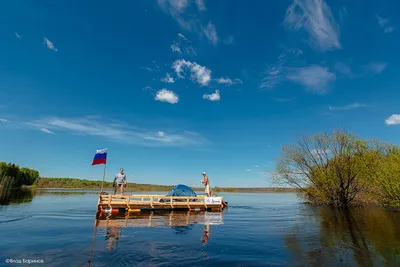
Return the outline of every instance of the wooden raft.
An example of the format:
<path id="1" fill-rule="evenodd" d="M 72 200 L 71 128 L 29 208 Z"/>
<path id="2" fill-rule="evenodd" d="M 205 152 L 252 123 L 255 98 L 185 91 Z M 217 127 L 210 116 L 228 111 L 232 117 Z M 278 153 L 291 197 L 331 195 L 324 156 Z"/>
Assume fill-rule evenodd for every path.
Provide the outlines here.
<path id="1" fill-rule="evenodd" d="M 132 212 L 144 210 L 186 210 L 217 211 L 221 211 L 226 207 L 227 203 L 220 197 L 210 199 L 205 196 L 198 196 L 194 197 L 190 196 L 176 196 L 154 195 L 120 195 L 100 194 L 98 202 L 98 211 L 103 212 L 108 211 L 117 212 L 122 210 Z M 219 199 L 221 201 L 214 201 Z"/>

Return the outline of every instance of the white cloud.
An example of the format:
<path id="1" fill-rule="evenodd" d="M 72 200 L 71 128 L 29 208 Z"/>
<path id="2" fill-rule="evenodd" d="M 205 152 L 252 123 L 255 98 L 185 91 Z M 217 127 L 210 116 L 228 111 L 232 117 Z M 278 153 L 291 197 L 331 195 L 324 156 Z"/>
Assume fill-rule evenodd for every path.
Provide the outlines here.
<path id="1" fill-rule="evenodd" d="M 205 94 L 203 95 L 203 99 L 207 99 L 211 101 L 220 101 L 220 97 L 219 90 L 216 90 L 215 93 L 209 94 Z"/>
<path id="2" fill-rule="evenodd" d="M 385 33 L 390 33 L 394 31 L 395 29 L 395 27 L 391 26 L 389 26 L 386 24 L 390 21 L 387 19 L 385 19 L 381 17 L 376 14 L 377 15 L 375 15 L 381 28 L 383 28 Z"/>
<path id="3" fill-rule="evenodd" d="M 180 55 L 181 51 L 180 47 L 176 44 L 172 44 L 171 47 L 172 51 L 175 52 L 179 53 Z"/>
<path id="4" fill-rule="evenodd" d="M 259 165 L 255 165 L 255 168 L 259 168 Z"/>
<path id="5" fill-rule="evenodd" d="M 175 81 L 172 76 L 168 73 L 165 75 L 167 76 L 160 80 L 163 82 L 168 83 L 174 83 Z"/>
<path id="6" fill-rule="evenodd" d="M 222 84 L 226 84 L 224 85 L 230 86 L 235 84 L 239 84 L 244 83 L 239 79 L 237 79 L 233 80 L 227 77 L 226 78 L 222 77 L 218 79 L 217 78 L 217 83 Z"/>
<path id="7" fill-rule="evenodd" d="M 396 125 L 400 124 L 400 114 L 394 114 L 392 115 L 386 119 L 385 123 L 387 124 L 385 125 Z"/>
<path id="8" fill-rule="evenodd" d="M 6 119 L 0 118 L 0 122 L 4 123 L 9 121 Z"/>
<path id="9" fill-rule="evenodd" d="M 379 74 L 383 72 L 387 65 L 387 63 L 371 63 L 365 66 L 365 70 L 374 74 Z"/>
<path id="10" fill-rule="evenodd" d="M 47 45 L 48 49 L 56 51 L 58 51 L 54 46 L 52 42 L 45 37 L 44 38 L 44 43 Z"/>
<path id="11" fill-rule="evenodd" d="M 119 143 L 126 144 L 149 146 L 176 146 L 201 145 L 209 142 L 198 133 L 190 131 L 182 131 L 178 132 L 170 130 L 168 134 L 164 132 L 140 128 L 136 126 L 133 126 L 126 122 L 114 121 L 108 121 L 100 117 L 90 116 L 92 117 L 65 118 L 55 117 L 44 118 L 37 120 L 23 123 L 24 125 L 36 130 L 41 130 L 45 129 L 51 132 L 54 130 L 67 132 L 81 136 L 93 136 L 108 139 Z"/>
<path id="12" fill-rule="evenodd" d="M 207 26 L 203 28 L 203 31 L 208 40 L 214 45 L 216 45 L 217 44 L 219 39 L 216 30 L 215 25 L 210 22 L 209 22 Z"/>
<path id="13" fill-rule="evenodd" d="M 43 132 L 49 134 L 53 134 L 55 133 L 51 131 L 46 128 L 41 128 L 43 129 L 39 129 Z"/>
<path id="14" fill-rule="evenodd" d="M 312 65 L 310 66 L 294 68 L 290 69 L 287 78 L 293 82 L 300 84 L 304 86 L 308 89 L 316 93 L 324 93 L 327 91 L 327 87 L 330 83 L 336 79 L 336 75 L 328 70 L 328 68 L 316 65 Z"/>
<path id="15" fill-rule="evenodd" d="M 324 51 L 327 50 L 340 49 L 341 45 L 339 39 L 339 27 L 337 25 L 329 7 L 323 0 L 294 0 L 287 10 L 284 21 L 285 26 L 292 30 L 297 30 L 304 28 L 310 36 L 311 45 L 316 47 Z"/>
<path id="16" fill-rule="evenodd" d="M 368 106 L 366 104 L 362 104 L 362 103 L 355 102 L 355 103 L 343 106 L 339 106 L 333 107 L 334 106 L 329 106 L 329 109 L 333 111 L 338 110 L 346 110 L 358 108 L 364 107 Z"/>
<path id="17" fill-rule="evenodd" d="M 156 100 L 163 102 L 167 102 L 171 104 L 175 104 L 178 103 L 179 99 L 178 95 L 177 95 L 173 92 L 166 89 L 162 89 L 158 91 L 156 96 L 155 99 Z"/>
<path id="18" fill-rule="evenodd" d="M 211 79 L 211 70 L 194 62 L 187 61 L 183 59 L 179 60 L 177 60 L 173 63 L 172 67 L 180 78 L 184 78 L 182 74 L 183 72 L 184 74 L 184 68 L 188 68 L 190 70 L 191 74 L 191 79 L 195 81 L 201 85 L 204 86 L 208 85 Z"/>
<path id="19" fill-rule="evenodd" d="M 247 172 L 251 172 L 253 170 L 249 169 L 246 169 Z"/>

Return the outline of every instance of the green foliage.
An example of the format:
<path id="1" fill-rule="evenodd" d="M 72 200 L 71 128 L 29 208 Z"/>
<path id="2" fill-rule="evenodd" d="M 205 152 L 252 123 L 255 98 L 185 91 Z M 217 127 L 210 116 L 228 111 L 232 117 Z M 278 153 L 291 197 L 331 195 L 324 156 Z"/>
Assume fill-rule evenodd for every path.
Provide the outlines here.
<path id="1" fill-rule="evenodd" d="M 20 187 L 23 185 L 30 185 L 34 184 L 39 177 L 39 171 L 31 169 L 25 167 L 21 168 L 17 165 L 12 163 L 0 162 L 0 186 L 5 187 Z"/>
<path id="2" fill-rule="evenodd" d="M 400 148 L 374 140 L 361 140 L 356 136 L 343 131 L 336 131 L 330 134 L 326 133 L 320 133 L 310 137 L 303 137 L 297 144 L 284 146 L 282 150 L 282 156 L 277 165 L 277 180 L 287 183 L 298 188 L 300 196 L 308 202 L 315 204 L 326 204 L 338 207 L 373 203 L 377 202 L 389 207 L 395 207 L 400 208 Z"/>

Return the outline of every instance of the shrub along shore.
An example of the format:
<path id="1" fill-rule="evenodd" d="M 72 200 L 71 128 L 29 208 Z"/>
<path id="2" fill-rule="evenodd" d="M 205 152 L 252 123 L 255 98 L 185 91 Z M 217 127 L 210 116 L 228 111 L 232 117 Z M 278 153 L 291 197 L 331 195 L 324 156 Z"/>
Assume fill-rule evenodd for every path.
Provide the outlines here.
<path id="1" fill-rule="evenodd" d="M 39 172 L 35 170 L 25 168 L 21 168 L 16 164 L 1 162 L 0 165 L 0 187 L 4 189 L 17 188 L 22 188 L 49 189 L 54 188 L 77 189 L 101 189 L 102 180 L 92 180 L 73 178 L 55 178 L 39 177 Z M 215 187 L 211 189 L 216 192 L 294 192 L 298 189 L 290 188 L 249 188 Z M 165 192 L 170 190 L 176 185 L 162 185 L 146 184 L 128 183 L 127 187 L 129 191 L 158 191 Z M 104 181 L 104 188 L 107 189 L 113 188 L 113 182 Z M 196 191 L 203 191 L 205 187 L 190 187 Z"/>
<path id="2" fill-rule="evenodd" d="M 98 180 L 90 180 L 74 178 L 39 178 L 35 186 L 37 188 L 44 188 L 42 189 L 51 188 L 58 188 L 91 189 L 100 189 L 102 181 Z M 294 192 L 298 190 L 294 188 L 243 188 L 221 187 L 215 187 L 211 189 L 216 192 Z M 127 183 L 126 187 L 130 191 L 156 191 L 165 192 L 170 190 L 176 185 L 159 185 L 149 184 Z M 104 188 L 108 189 L 113 188 L 113 182 L 104 181 Z M 191 186 L 192 189 L 196 191 L 203 191 L 205 187 L 195 187 Z"/>
<path id="3" fill-rule="evenodd" d="M 372 204 L 378 204 L 388 209 L 395 210 L 400 210 L 400 147 L 377 140 L 364 140 L 343 130 L 338 130 L 331 133 L 322 132 L 312 136 L 305 136 L 299 139 L 296 143 L 283 146 L 281 150 L 281 156 L 277 162 L 276 171 L 273 176 L 273 181 L 287 185 L 291 187 L 263 188 L 229 188 L 215 187 L 212 191 L 219 192 L 296 192 L 305 202 L 316 205 L 326 205 L 337 207 L 366 206 Z M 0 189 L 20 187 L 24 185 L 36 188 L 74 188 L 101 189 L 101 181 L 94 181 L 82 179 L 64 178 L 50 178 L 40 177 L 38 171 L 26 168 L 21 168 L 14 164 L 1 162 L 0 167 Z M 175 185 L 159 185 L 128 183 L 128 191 L 168 191 Z M 113 182 L 104 182 L 104 188 L 113 188 Z M 204 187 L 191 187 L 196 190 L 202 191 Z"/>

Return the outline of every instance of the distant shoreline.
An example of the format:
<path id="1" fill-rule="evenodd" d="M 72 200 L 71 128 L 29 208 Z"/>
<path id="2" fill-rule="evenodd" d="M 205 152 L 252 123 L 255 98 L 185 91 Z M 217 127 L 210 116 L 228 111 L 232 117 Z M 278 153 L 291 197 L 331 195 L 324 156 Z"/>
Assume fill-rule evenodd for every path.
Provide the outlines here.
<path id="1" fill-rule="evenodd" d="M 68 189 L 72 190 L 83 189 L 101 189 L 101 185 L 102 181 L 97 181 L 75 178 L 39 178 L 31 188 L 42 189 Z M 249 192 L 253 193 L 276 192 L 297 192 L 296 188 L 263 187 L 251 187 L 247 188 L 243 187 L 213 187 L 212 190 L 216 192 Z M 171 190 L 175 185 L 162 185 L 146 184 L 128 183 L 126 187 L 127 191 L 134 191 L 141 192 L 146 191 L 151 192 L 158 191 L 167 192 Z M 105 181 L 103 188 L 107 190 L 114 190 L 113 182 Z M 188 185 L 190 187 L 195 191 L 204 191 L 204 187 L 195 187 Z"/>

